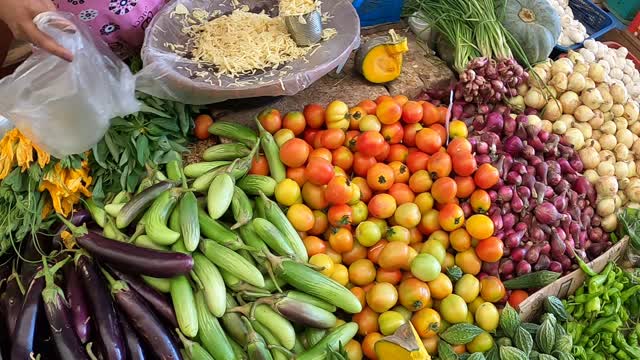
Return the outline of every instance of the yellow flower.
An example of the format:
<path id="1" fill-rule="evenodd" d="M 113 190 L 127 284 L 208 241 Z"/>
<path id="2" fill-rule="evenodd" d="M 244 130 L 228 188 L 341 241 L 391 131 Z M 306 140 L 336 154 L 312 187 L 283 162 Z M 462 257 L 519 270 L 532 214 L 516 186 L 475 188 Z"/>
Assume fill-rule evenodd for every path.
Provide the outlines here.
<path id="1" fill-rule="evenodd" d="M 20 166 L 22 171 L 26 171 L 34 160 L 34 149 L 36 153 L 38 165 L 42 168 L 50 162 L 50 155 L 34 144 L 17 129 L 14 128 L 6 133 L 0 142 L 0 180 L 6 177 L 16 165 Z"/>
<path id="2" fill-rule="evenodd" d="M 66 216 L 73 210 L 73 206 L 79 202 L 82 195 L 89 197 L 92 195 L 89 189 L 92 179 L 89 175 L 88 163 L 84 161 L 81 169 L 63 169 L 59 162 L 48 172 L 44 175 L 39 191 L 49 191 L 53 208 L 56 212 Z"/>

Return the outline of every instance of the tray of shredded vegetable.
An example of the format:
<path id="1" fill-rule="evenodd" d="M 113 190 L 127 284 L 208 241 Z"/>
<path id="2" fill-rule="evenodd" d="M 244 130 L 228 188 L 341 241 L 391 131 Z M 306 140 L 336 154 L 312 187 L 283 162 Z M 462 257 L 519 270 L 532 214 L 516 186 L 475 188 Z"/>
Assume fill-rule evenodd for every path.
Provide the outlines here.
<path id="1" fill-rule="evenodd" d="M 352 51 L 358 47 L 360 34 L 358 15 L 349 1 L 343 0 L 279 0 L 174 0 L 156 15 L 148 26 L 141 54 L 144 66 L 137 76 L 137 89 L 160 98 L 192 104 L 208 104 L 233 99 L 267 96 L 293 95 L 306 88 L 323 76 L 344 65 Z M 303 15 L 315 10 L 319 11 L 322 16 L 323 29 L 321 41 L 311 46 L 298 46 L 288 32 L 283 18 L 296 15 L 304 23 Z"/>

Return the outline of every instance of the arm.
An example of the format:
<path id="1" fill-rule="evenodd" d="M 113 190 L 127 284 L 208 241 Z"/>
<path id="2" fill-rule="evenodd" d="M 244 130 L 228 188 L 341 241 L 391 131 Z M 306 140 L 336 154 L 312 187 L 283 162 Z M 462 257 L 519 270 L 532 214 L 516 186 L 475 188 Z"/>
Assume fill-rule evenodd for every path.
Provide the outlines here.
<path id="1" fill-rule="evenodd" d="M 0 68 L 1 68 L 5 60 L 11 46 L 12 40 L 13 42 L 13 37 L 11 32 L 5 23 L 0 20 Z"/>

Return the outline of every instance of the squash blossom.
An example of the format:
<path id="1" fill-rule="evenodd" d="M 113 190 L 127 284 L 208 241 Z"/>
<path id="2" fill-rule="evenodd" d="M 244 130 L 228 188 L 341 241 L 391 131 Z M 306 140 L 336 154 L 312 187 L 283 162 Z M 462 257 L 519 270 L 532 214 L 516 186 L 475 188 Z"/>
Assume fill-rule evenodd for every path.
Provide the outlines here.
<path id="1" fill-rule="evenodd" d="M 38 165 L 42 168 L 50 162 L 50 155 L 44 151 L 21 133 L 19 130 L 14 128 L 6 133 L 0 141 L 0 172 L 0 180 L 4 179 L 12 171 L 15 166 L 19 166 L 22 172 L 26 171 L 34 160 L 34 150 L 36 154 Z"/>
<path id="2" fill-rule="evenodd" d="M 89 167 L 87 161 L 82 161 L 82 167 L 78 169 L 64 168 L 58 163 L 44 175 L 39 188 L 41 192 L 45 190 L 49 192 L 51 198 L 53 209 L 58 213 L 67 216 L 72 212 L 73 206 L 79 202 L 82 195 L 89 198 L 91 195 L 89 188 L 92 182 L 92 178 L 89 174 Z M 43 216 L 46 216 L 51 211 L 51 207 L 45 206 L 47 213 L 43 210 Z"/>

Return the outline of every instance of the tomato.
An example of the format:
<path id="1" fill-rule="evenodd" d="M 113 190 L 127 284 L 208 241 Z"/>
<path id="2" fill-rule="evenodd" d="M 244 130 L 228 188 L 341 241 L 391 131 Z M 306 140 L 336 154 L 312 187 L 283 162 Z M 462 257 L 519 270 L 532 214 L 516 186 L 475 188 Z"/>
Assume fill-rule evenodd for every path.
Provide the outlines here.
<path id="1" fill-rule="evenodd" d="M 280 129 L 273 135 L 274 139 L 279 147 L 281 147 L 288 141 L 294 138 L 295 138 L 295 134 L 289 129 Z"/>
<path id="2" fill-rule="evenodd" d="M 348 252 L 352 250 L 354 245 L 353 236 L 350 230 L 340 227 L 342 228 L 334 228 L 330 231 L 331 235 L 330 235 L 328 240 L 330 245 L 332 249 L 339 253 L 343 253 Z"/>
<path id="3" fill-rule="evenodd" d="M 431 188 L 431 193 L 437 203 L 446 204 L 454 201 L 457 191 L 457 185 L 455 181 L 449 177 L 443 177 L 435 180 Z"/>
<path id="4" fill-rule="evenodd" d="M 306 232 L 311 235 L 321 235 L 327 230 L 329 225 L 327 216 L 324 212 L 317 210 L 312 211 L 314 218 L 314 223 L 311 229 Z M 304 198 L 304 186 L 303 188 L 303 200 Z"/>
<path id="5" fill-rule="evenodd" d="M 500 279 L 494 276 L 486 276 L 481 281 L 481 296 L 485 301 L 492 302 L 497 302 L 504 298 L 506 294 L 506 290 L 503 284 Z"/>
<path id="6" fill-rule="evenodd" d="M 369 213 L 373 216 L 380 219 L 385 219 L 391 217 L 394 213 L 396 209 L 396 204 L 395 200 L 392 196 L 388 194 L 383 193 L 375 195 L 371 198 L 368 204 Z"/>
<path id="7" fill-rule="evenodd" d="M 416 146 L 416 136 L 419 131 L 423 129 L 422 125 L 418 123 L 412 123 L 414 124 L 409 124 L 405 125 L 404 130 L 404 136 L 403 143 L 407 146 Z"/>
<path id="8" fill-rule="evenodd" d="M 460 252 L 455 255 L 455 262 L 457 266 L 461 268 L 464 273 L 469 274 L 476 275 L 480 272 L 481 268 L 482 262 L 475 253 L 473 248 Z"/>
<path id="9" fill-rule="evenodd" d="M 360 102 L 360 103 L 356 106 L 361 108 L 368 114 L 374 114 L 376 113 L 377 105 L 374 101 L 370 100 L 367 99 Z"/>
<path id="10" fill-rule="evenodd" d="M 377 264 L 381 253 L 388 243 L 388 241 L 387 241 L 383 239 L 383 240 L 378 241 L 375 245 L 371 246 L 368 251 L 367 258 L 371 261 Z M 382 233 L 386 233 L 386 230 L 385 232 Z"/>
<path id="11" fill-rule="evenodd" d="M 450 176 L 449 175 L 452 169 L 452 162 L 451 158 L 447 153 L 443 152 L 437 152 L 430 157 L 427 163 L 427 171 L 429 172 L 433 179 Z"/>
<path id="12" fill-rule="evenodd" d="M 345 133 L 345 140 L 343 146 L 347 147 L 353 153 L 356 149 L 356 144 L 357 138 L 360 134 L 360 131 L 354 130 L 350 130 Z"/>
<path id="13" fill-rule="evenodd" d="M 320 132 L 320 130 L 316 129 L 309 129 L 309 128 L 305 130 L 303 134 L 303 138 L 308 144 L 313 145 L 315 141 L 315 139 Z"/>
<path id="14" fill-rule="evenodd" d="M 439 273 L 436 279 L 429 282 L 428 283 L 429 288 L 432 298 L 439 300 L 443 299 L 452 293 L 453 289 L 453 286 L 450 279 L 443 273 Z"/>
<path id="15" fill-rule="evenodd" d="M 411 273 L 417 278 L 423 281 L 432 281 L 436 279 L 441 270 L 441 266 L 437 259 L 433 256 L 429 254 L 423 253 L 416 256 L 416 258 L 412 261 L 411 266 Z"/>
<path id="16" fill-rule="evenodd" d="M 397 285 L 401 281 L 402 277 L 402 270 L 388 270 L 379 268 L 378 270 L 377 268 L 376 282 L 380 283 L 385 282 L 383 283 L 388 283 L 393 285 Z"/>
<path id="17" fill-rule="evenodd" d="M 488 216 L 481 214 L 475 214 L 470 217 L 467 221 L 465 227 L 470 236 L 479 240 L 486 239 L 493 235 L 494 231 L 494 225 L 492 220 Z"/>
<path id="18" fill-rule="evenodd" d="M 345 140 L 346 136 L 345 132 L 342 129 L 330 129 L 323 131 L 321 139 L 322 146 L 330 150 L 335 150 L 342 146 Z"/>
<path id="19" fill-rule="evenodd" d="M 477 255 L 482 261 L 487 262 L 497 262 L 502 258 L 503 254 L 503 242 L 498 238 L 493 236 L 483 240 L 480 240 L 478 244 L 475 249 Z"/>
<path id="20" fill-rule="evenodd" d="M 429 127 L 429 128 L 435 131 L 439 136 L 441 140 L 442 144 L 446 144 L 447 140 L 447 134 L 446 130 L 443 125 L 438 124 L 434 124 L 430 126 Z M 442 151 L 447 149 L 442 148 L 438 151 Z"/>
<path id="21" fill-rule="evenodd" d="M 354 130 L 358 130 L 360 121 L 367 115 L 367 112 L 363 109 L 357 106 L 352 108 L 349 111 L 349 116 L 350 122 L 349 129 Z"/>
<path id="22" fill-rule="evenodd" d="M 351 187 L 351 183 L 347 177 L 341 176 L 336 176 L 329 181 L 325 190 L 325 197 L 328 202 L 333 205 L 340 204 L 345 204 L 352 198 L 353 194 L 353 188 Z"/>
<path id="23" fill-rule="evenodd" d="M 363 309 L 366 307 L 366 293 L 363 288 L 357 286 L 353 286 L 350 290 L 358 300 L 360 303 Z"/>
<path id="24" fill-rule="evenodd" d="M 394 101 L 400 105 L 401 107 L 409 101 L 408 97 L 404 95 L 396 95 L 392 97 Z"/>
<path id="25" fill-rule="evenodd" d="M 333 160 L 331 151 L 325 148 L 321 147 L 320 147 L 311 151 L 308 158 L 309 160 L 315 158 L 320 158 L 330 162 Z M 321 137 L 322 134 L 317 135 Z"/>
<path id="26" fill-rule="evenodd" d="M 369 307 L 365 307 L 360 313 L 353 315 L 352 320 L 353 321 L 358 324 L 358 334 L 362 336 L 378 331 L 378 314 Z"/>
<path id="27" fill-rule="evenodd" d="M 410 177 L 410 173 L 408 168 L 406 165 L 399 161 L 394 161 L 389 163 L 389 165 L 393 171 L 394 175 L 394 183 L 407 183 Z"/>
<path id="28" fill-rule="evenodd" d="M 334 266 L 334 270 L 331 276 L 330 277 L 337 282 L 343 286 L 347 285 L 349 281 L 349 277 L 348 270 L 345 265 L 339 264 L 335 264 Z"/>
<path id="29" fill-rule="evenodd" d="M 390 166 L 383 163 L 377 163 L 368 170 L 367 175 L 367 182 L 370 188 L 375 191 L 384 191 L 390 189 L 394 182 L 394 171 Z"/>
<path id="30" fill-rule="evenodd" d="M 287 211 L 287 217 L 296 230 L 304 232 L 308 231 L 313 228 L 314 223 L 315 219 L 312 210 L 304 204 L 292 204 Z"/>
<path id="31" fill-rule="evenodd" d="M 380 132 L 382 128 L 382 125 L 378 118 L 374 115 L 366 115 L 360 120 L 358 128 L 361 132 L 371 131 Z"/>
<path id="32" fill-rule="evenodd" d="M 205 140 L 209 138 L 210 134 L 208 130 L 214 122 L 211 116 L 205 114 L 201 114 L 196 117 L 194 121 L 194 136 L 200 140 Z"/>
<path id="33" fill-rule="evenodd" d="M 282 119 L 281 114 L 277 109 L 267 108 L 260 112 L 258 116 L 258 120 L 261 126 L 267 131 L 272 134 L 273 134 L 282 128 Z"/>
<path id="34" fill-rule="evenodd" d="M 407 159 L 408 155 L 408 150 L 406 146 L 402 144 L 392 144 L 390 147 L 389 153 L 386 159 L 385 160 L 390 163 L 393 162 L 398 162 L 405 163 Z"/>
<path id="35" fill-rule="evenodd" d="M 357 341 L 352 339 L 345 345 L 344 346 L 345 351 L 347 355 L 347 359 L 345 360 L 362 360 L 363 358 L 363 352 L 360 343 Z"/>
<path id="36" fill-rule="evenodd" d="M 347 265 L 350 265 L 356 261 L 362 259 L 366 259 L 367 255 L 367 249 L 358 242 L 353 240 L 353 235 L 351 235 L 351 239 L 352 247 L 349 251 L 342 252 L 342 262 Z"/>
<path id="37" fill-rule="evenodd" d="M 357 201 L 354 205 L 351 205 L 352 211 L 352 223 L 353 225 L 357 225 L 366 220 L 368 216 L 368 209 L 367 204 L 361 201 Z"/>
<path id="38" fill-rule="evenodd" d="M 494 331 L 498 327 L 499 323 L 499 319 L 500 315 L 495 305 L 489 302 L 485 302 L 478 307 L 475 313 L 475 319 L 478 326 L 484 330 L 488 332 Z"/>
<path id="39" fill-rule="evenodd" d="M 455 138 L 449 142 L 447 148 L 447 152 L 452 158 L 458 155 L 463 154 L 471 154 L 472 150 L 472 146 L 470 142 L 466 139 L 462 138 Z"/>
<path id="40" fill-rule="evenodd" d="M 310 154 L 308 145 L 303 139 L 293 138 L 286 142 L 280 149 L 280 158 L 284 164 L 288 167 L 294 168 L 303 166 L 307 161 Z"/>
<path id="41" fill-rule="evenodd" d="M 302 112 L 297 111 L 293 111 L 286 114 L 282 121 L 282 126 L 287 129 L 290 129 L 297 136 L 303 133 L 305 129 L 306 125 L 306 120 Z"/>
<path id="42" fill-rule="evenodd" d="M 441 229 L 438 220 L 438 216 L 439 212 L 435 209 L 431 209 L 423 213 L 422 217 L 421 222 L 419 226 L 420 231 L 425 235 L 429 235 L 435 231 Z"/>
<path id="43" fill-rule="evenodd" d="M 324 185 L 328 183 L 334 176 L 334 169 L 330 162 L 324 159 L 318 158 L 316 157 L 309 160 L 306 166 L 305 171 L 305 176 L 308 182 L 317 185 Z"/>
<path id="44" fill-rule="evenodd" d="M 384 101 L 388 100 L 395 101 L 392 96 L 388 95 L 381 95 L 376 98 L 375 103 L 378 105 Z"/>
<path id="45" fill-rule="evenodd" d="M 354 161 L 354 157 L 352 153 L 348 148 L 344 146 L 340 146 L 340 147 L 332 151 L 332 164 L 340 168 L 345 171 L 350 170 L 352 166 Z"/>
<path id="46" fill-rule="evenodd" d="M 336 251 L 329 246 L 328 246 L 326 251 L 326 255 L 330 257 L 334 264 L 338 264 L 342 263 L 342 258 L 341 254 Z"/>
<path id="47" fill-rule="evenodd" d="M 409 266 L 412 254 L 410 250 L 414 250 L 403 242 L 391 241 L 385 245 L 380 254 L 378 260 L 378 264 L 381 268 L 390 270 L 408 268 Z"/>
<path id="48" fill-rule="evenodd" d="M 448 203 L 442 208 L 439 213 L 438 220 L 441 227 L 446 231 L 450 232 L 460 228 L 464 225 L 465 220 L 464 215 L 462 208 L 458 205 L 452 203 Z"/>
<path id="49" fill-rule="evenodd" d="M 423 192 L 421 193 L 420 193 L 415 197 L 414 202 L 419 208 L 421 213 L 423 214 L 427 211 L 432 209 L 433 208 L 434 200 L 431 194 L 427 192 Z"/>
<path id="50" fill-rule="evenodd" d="M 355 184 L 358 188 L 360 192 L 360 200 L 366 203 L 369 201 L 372 196 L 372 191 L 369 187 L 365 178 L 361 177 L 356 177 L 352 179 L 352 184 Z"/>
<path id="51" fill-rule="evenodd" d="M 480 281 L 474 276 L 470 274 L 464 274 L 456 283 L 454 287 L 454 293 L 462 298 L 466 303 L 470 303 L 474 301 L 478 296 L 480 292 Z"/>
<path id="52" fill-rule="evenodd" d="M 513 290 L 510 295 L 508 299 L 509 304 L 515 309 L 519 309 L 519 305 L 529 296 L 527 292 L 523 290 Z"/>
<path id="53" fill-rule="evenodd" d="M 390 150 L 390 145 L 386 142 L 382 144 L 381 150 L 379 154 L 375 156 L 375 159 L 379 162 L 384 162 L 384 161 L 388 155 L 388 154 Z"/>
<path id="54" fill-rule="evenodd" d="M 360 244 L 366 247 L 370 247 L 376 244 L 382 238 L 382 234 L 379 227 L 374 223 L 370 221 L 364 221 L 357 226 L 355 234 L 356 238 Z"/>
<path id="55" fill-rule="evenodd" d="M 359 259 L 352 263 L 349 267 L 349 274 L 350 282 L 358 286 L 363 286 L 371 283 L 374 281 L 376 274 L 376 269 L 372 261 L 368 259 Z"/>
<path id="56" fill-rule="evenodd" d="M 428 241 L 433 240 L 438 242 L 442 245 L 445 250 L 449 247 L 449 233 L 445 231 L 441 230 L 437 230 L 430 234 L 427 240 Z M 441 259 L 441 256 L 437 258 Z"/>
<path id="57" fill-rule="evenodd" d="M 460 199 L 468 199 L 475 190 L 475 183 L 471 176 L 464 177 L 460 176 L 457 176 L 453 179 L 456 183 L 457 188 L 456 197 Z"/>
<path id="58" fill-rule="evenodd" d="M 326 243 L 319 238 L 315 236 L 306 236 L 303 240 L 307 253 L 310 257 L 317 254 L 325 253 L 326 249 Z"/>
<path id="59" fill-rule="evenodd" d="M 423 245 L 421 248 L 421 253 L 431 255 L 436 258 L 441 266 L 444 262 L 446 258 L 446 254 L 447 254 L 445 245 L 443 245 L 442 241 L 430 237 Z"/>
<path id="60" fill-rule="evenodd" d="M 398 294 L 396 288 L 392 284 L 386 283 L 376 283 L 367 293 L 366 298 L 368 306 L 374 311 L 380 313 L 384 312 L 390 309 L 396 305 L 398 298 Z"/>
<path id="61" fill-rule="evenodd" d="M 416 151 L 408 154 L 406 161 L 408 167 L 411 173 L 415 173 L 421 170 L 426 170 L 429 159 L 429 155 L 420 151 Z"/>
<path id="62" fill-rule="evenodd" d="M 468 134 L 468 130 L 466 125 L 463 121 L 457 120 L 452 120 L 449 125 L 449 137 L 453 139 L 454 138 L 467 138 Z"/>
<path id="63" fill-rule="evenodd" d="M 401 183 L 394 183 L 393 186 L 386 192 L 390 195 L 393 196 L 396 201 L 397 205 L 414 202 L 415 196 L 411 189 L 407 184 Z"/>
<path id="64" fill-rule="evenodd" d="M 415 139 L 416 146 L 422 151 L 430 155 L 435 153 L 442 147 L 443 143 L 441 138 L 439 134 L 435 130 L 428 128 L 423 128 L 416 134 Z"/>
<path id="65" fill-rule="evenodd" d="M 312 184 L 311 182 L 305 182 L 302 188 L 302 198 L 305 204 L 307 204 L 311 209 L 316 210 L 320 210 L 325 208 L 328 206 L 328 202 L 325 197 L 325 192 L 324 187 Z"/>
<path id="66" fill-rule="evenodd" d="M 397 223 L 402 226 L 407 228 L 411 228 L 415 227 L 420 223 L 422 215 L 419 208 L 416 204 L 411 202 L 407 202 L 398 206 L 394 214 L 394 218 Z"/>
<path id="67" fill-rule="evenodd" d="M 398 288 L 400 304 L 410 311 L 413 312 L 420 310 L 431 305 L 431 294 L 428 285 L 424 282 L 415 278 L 409 278 L 401 282 Z"/>
<path id="68" fill-rule="evenodd" d="M 432 188 L 433 182 L 430 176 L 427 171 L 423 170 L 419 170 L 412 174 L 409 180 L 409 186 L 413 192 L 418 194 L 423 193 L 428 191 Z"/>
<path id="69" fill-rule="evenodd" d="M 381 129 L 381 133 L 385 139 L 389 144 L 396 144 L 400 143 L 403 139 L 404 135 L 404 129 L 400 122 L 398 122 L 391 124 L 383 125 Z"/>
<path id="70" fill-rule="evenodd" d="M 409 245 L 411 235 L 409 229 L 398 225 L 395 225 L 390 227 L 387 231 L 386 235 L 386 239 L 391 242 L 399 241 Z"/>
<path id="71" fill-rule="evenodd" d="M 325 119 L 325 113 L 324 109 L 321 105 L 317 104 L 307 104 L 303 110 L 303 114 L 307 124 L 310 128 L 317 129 L 321 128 L 324 123 Z"/>
<path id="72" fill-rule="evenodd" d="M 490 195 L 486 191 L 481 189 L 477 189 L 471 194 L 470 199 L 470 204 L 474 212 L 482 214 L 486 213 L 489 209 L 491 205 L 491 200 Z"/>
<path id="73" fill-rule="evenodd" d="M 376 156 L 382 152 L 382 147 L 385 142 L 384 137 L 379 133 L 375 131 L 366 131 L 359 136 L 358 136 L 356 144 L 357 151 L 366 156 Z"/>
<path id="74" fill-rule="evenodd" d="M 333 272 L 334 268 L 334 261 L 326 254 L 320 253 L 310 257 L 309 263 L 320 268 L 321 268 L 320 272 L 325 275 L 330 277 Z"/>
<path id="75" fill-rule="evenodd" d="M 366 177 L 369 169 L 377 163 L 377 160 L 372 156 L 366 156 L 361 153 L 357 152 L 354 154 L 353 169 L 355 174 L 360 177 Z"/>
<path id="76" fill-rule="evenodd" d="M 422 120 L 425 125 L 430 125 L 438 123 L 440 119 L 440 114 L 436 106 L 432 104 L 429 102 L 424 102 L 422 105 L 423 111 L 423 115 Z"/>
<path id="77" fill-rule="evenodd" d="M 352 213 L 351 206 L 344 204 L 334 205 L 330 207 L 327 214 L 329 222 L 332 226 L 339 227 L 345 226 L 351 224 Z"/>
<path id="78" fill-rule="evenodd" d="M 413 314 L 411 321 L 416 331 L 420 337 L 428 337 L 436 335 L 440 327 L 441 317 L 439 313 L 433 309 L 429 308 L 424 308 Z"/>
<path id="79" fill-rule="evenodd" d="M 391 124 L 395 123 L 399 121 L 402 115 L 402 106 L 394 101 L 386 100 L 379 103 L 376 110 L 376 114 L 381 123 L 386 124 Z"/>
<path id="80" fill-rule="evenodd" d="M 463 299 L 459 296 L 454 294 L 450 294 L 441 301 L 440 308 L 440 313 L 444 319 L 448 322 L 453 324 L 460 323 L 465 321 L 467 317 L 468 311 L 467 305 Z"/>
<path id="81" fill-rule="evenodd" d="M 375 352 L 375 343 L 384 336 L 378 332 L 368 334 L 363 340 L 362 343 L 362 348 L 363 352 L 367 359 L 372 360 L 379 360 Z"/>
<path id="82" fill-rule="evenodd" d="M 422 120 L 423 114 L 423 109 L 422 105 L 417 102 L 413 101 L 407 101 L 403 106 L 402 118 L 404 122 L 409 124 L 413 123 L 417 123 Z"/>
<path id="83" fill-rule="evenodd" d="M 456 174 L 460 176 L 470 176 L 476 171 L 477 167 L 477 163 L 475 159 L 475 156 L 469 153 L 459 154 L 452 158 L 453 165 L 453 169 Z"/>
<path id="84" fill-rule="evenodd" d="M 304 175 L 304 167 L 299 167 L 297 168 L 287 168 L 286 173 L 287 178 L 294 180 L 299 186 L 303 186 L 306 181 L 306 179 Z"/>
<path id="85" fill-rule="evenodd" d="M 476 184 L 479 188 L 485 189 L 489 189 L 498 183 L 499 179 L 499 173 L 497 169 L 490 164 L 486 163 L 481 165 L 480 165 L 474 175 L 474 180 Z"/>
<path id="86" fill-rule="evenodd" d="M 493 336 L 487 332 L 483 332 L 477 336 L 470 342 L 466 345 L 466 349 L 471 353 L 483 353 L 489 351 L 493 348 L 494 344 Z"/>
<path id="87" fill-rule="evenodd" d="M 335 100 L 329 104 L 325 112 L 325 120 L 327 128 L 338 128 L 343 130 L 347 130 L 350 122 L 348 118 L 348 114 L 349 110 L 348 106 L 343 101 Z"/>
<path id="88" fill-rule="evenodd" d="M 251 167 L 248 174 L 262 175 L 266 176 L 269 175 L 269 166 L 266 157 L 263 155 L 258 155 L 252 159 Z"/>
<path id="89" fill-rule="evenodd" d="M 379 315 L 378 322 L 380 330 L 383 335 L 391 335 L 401 326 L 406 322 L 402 314 L 398 312 L 394 311 L 387 311 Z"/>
<path id="90" fill-rule="evenodd" d="M 275 197 L 277 202 L 285 206 L 291 206 L 297 202 L 301 199 L 301 190 L 298 184 L 294 181 L 290 179 L 285 179 L 276 185 L 275 192 Z"/>
<path id="91" fill-rule="evenodd" d="M 460 252 L 467 250 L 471 247 L 471 238 L 467 231 L 463 227 L 452 232 L 449 237 L 451 246 L 455 251 Z"/>
<path id="92" fill-rule="evenodd" d="M 433 336 L 425 337 L 421 339 L 426 351 L 427 351 L 430 356 L 435 357 L 436 354 L 437 356 L 437 349 L 439 341 L 439 336 L 435 335 Z"/>

